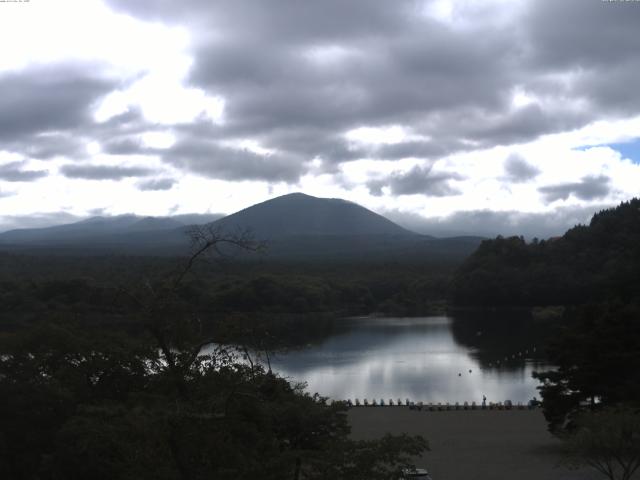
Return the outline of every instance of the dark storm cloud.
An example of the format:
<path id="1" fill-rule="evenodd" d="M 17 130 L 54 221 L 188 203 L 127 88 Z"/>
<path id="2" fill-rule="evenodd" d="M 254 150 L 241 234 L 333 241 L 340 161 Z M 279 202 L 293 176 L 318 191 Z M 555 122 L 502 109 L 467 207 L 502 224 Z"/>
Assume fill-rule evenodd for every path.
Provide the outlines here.
<path id="1" fill-rule="evenodd" d="M 585 176 L 578 182 L 565 183 L 540 187 L 538 190 L 542 195 L 545 203 L 551 203 L 560 200 L 566 200 L 572 195 L 582 200 L 592 200 L 605 197 L 611 191 L 610 178 L 604 175 L 598 176 Z"/>
<path id="2" fill-rule="evenodd" d="M 166 162 L 176 166 L 195 173 L 212 178 L 228 180 L 262 180 L 296 182 L 305 169 L 303 162 L 298 159 L 279 154 L 258 154 L 247 149 L 233 148 L 222 146 L 213 142 L 193 139 L 179 142 L 163 154 Z"/>
<path id="3" fill-rule="evenodd" d="M 636 83 L 640 74 L 640 58 L 628 59 L 623 63 L 609 67 L 605 76 L 602 72 L 594 70 L 584 74 L 576 83 L 576 89 L 583 97 L 591 99 L 595 107 L 614 114 L 624 116 L 637 114 L 640 108 L 640 97 L 637 93 Z M 640 19 L 638 20 L 640 26 Z"/>
<path id="4" fill-rule="evenodd" d="M 386 0 L 353 0 L 349 2 L 338 0 L 326 0 L 322 2 L 299 2 L 288 0 L 275 0 L 268 2 L 256 0 L 241 2 L 230 0 L 211 2 L 207 0 L 185 0 L 179 3 L 171 0 L 107 0 L 115 8 L 145 19 L 159 19 L 169 23 L 186 23 L 195 28 L 214 25 L 218 28 L 226 27 L 233 31 L 239 23 L 253 28 L 241 32 L 241 36 L 262 38 L 268 35 L 272 41 L 280 38 L 282 42 L 332 38 L 343 40 L 350 37 L 358 37 L 397 30 L 403 26 L 407 11 L 398 8 L 390 9 Z M 405 3 L 413 8 L 418 5 Z"/>
<path id="5" fill-rule="evenodd" d="M 9 139 L 3 143 L 3 148 L 9 151 L 18 152 L 28 158 L 43 160 L 48 160 L 56 157 L 79 158 L 84 158 L 87 156 L 86 143 L 81 136 L 75 135 L 70 132 L 47 132 Z M 86 129 L 82 126 L 78 126 L 79 129 Z"/>
<path id="6" fill-rule="evenodd" d="M 506 145 L 525 142 L 551 132 L 563 131 L 578 128 L 588 123 L 590 117 L 583 112 L 576 112 L 569 109 L 565 111 L 547 110 L 536 104 L 531 104 L 508 113 L 485 113 L 484 118 L 476 115 L 470 115 L 465 121 L 461 122 L 461 129 L 466 133 L 465 138 L 476 141 L 482 147 L 492 147 L 498 144 Z"/>
<path id="7" fill-rule="evenodd" d="M 10 182 L 28 182 L 33 181 L 48 175 L 47 170 L 30 170 L 25 168 L 26 162 L 16 161 L 18 162 L 12 162 L 0 165 L 0 179 Z"/>
<path id="8" fill-rule="evenodd" d="M 23 71 L 0 74 L 0 145 L 6 142 L 10 143 L 16 139 L 29 139 L 33 136 L 65 131 L 92 123 L 89 107 L 99 98 L 115 88 L 116 83 L 92 74 L 93 65 L 50 65 L 48 66 L 31 68 Z M 55 136 L 50 138 L 48 151 L 52 151 Z M 43 156 L 52 156 L 50 152 Z"/>
<path id="9" fill-rule="evenodd" d="M 605 68 L 632 59 L 640 48 L 640 38 L 637 34 L 638 24 L 640 20 L 640 11 L 636 2 L 610 2 L 594 0 L 564 0 L 560 2 L 547 3 L 534 1 L 530 3 L 530 8 L 524 18 L 528 35 L 534 42 L 532 59 L 541 67 L 561 70 L 567 68 Z"/>
<path id="10" fill-rule="evenodd" d="M 433 173 L 430 168 L 423 168 L 417 166 L 405 173 L 397 173 L 391 174 L 387 179 L 375 179 L 367 182 L 367 186 L 372 195 L 379 196 L 383 194 L 382 188 L 388 187 L 392 195 L 412 195 L 417 194 L 427 196 L 432 196 L 439 197 L 457 195 L 461 193 L 460 191 L 450 185 L 449 180 L 463 180 L 462 176 L 456 173 L 450 172 L 443 172 Z"/>
<path id="11" fill-rule="evenodd" d="M 447 143 L 443 141 L 407 141 L 393 144 L 387 144 L 383 145 L 372 152 L 371 156 L 384 159 L 400 159 L 413 157 L 420 158 L 436 158 L 444 156 L 450 151 L 463 150 L 465 146 L 458 144 Z"/>
<path id="12" fill-rule="evenodd" d="M 620 2 L 568 0 L 560 2 L 532 2 L 530 11 L 524 18 L 528 36 L 533 46 L 530 60 L 532 69 L 540 71 L 572 73 L 573 79 L 564 82 L 571 84 L 566 93 L 575 98 L 581 98 L 591 103 L 590 113 L 592 117 L 609 114 L 636 114 L 640 105 L 640 98 L 635 87 L 640 69 L 640 60 L 636 54 L 640 49 L 640 37 L 637 32 L 640 21 L 640 10 L 636 2 Z"/>
<path id="13" fill-rule="evenodd" d="M 153 179 L 142 181 L 137 184 L 137 189 L 144 191 L 162 191 L 171 189 L 177 181 L 175 179 L 167 178 L 160 178 L 158 179 Z"/>
<path id="14" fill-rule="evenodd" d="M 524 158 L 517 154 L 512 154 L 505 160 L 504 167 L 506 176 L 505 179 L 510 182 L 517 183 L 527 182 L 527 181 L 531 180 L 540 174 L 540 170 L 536 167 L 528 163 Z"/>
<path id="15" fill-rule="evenodd" d="M 131 137 L 126 137 L 122 138 L 109 140 L 104 144 L 102 146 L 102 152 L 113 155 L 127 155 L 143 153 L 147 151 L 142 144 L 141 140 L 139 138 Z"/>
<path id="16" fill-rule="evenodd" d="M 148 130 L 152 130 L 156 127 L 145 121 L 139 109 L 131 109 L 100 123 L 94 121 L 93 113 L 101 98 L 121 86 L 121 81 L 110 78 L 105 72 L 104 66 L 93 63 L 54 63 L 44 66 L 31 67 L 21 71 L 0 74 L 0 149 L 20 154 L 27 158 L 46 160 L 58 157 L 73 160 L 86 160 L 89 156 L 86 146 L 91 142 L 106 144 L 137 135 Z"/>
<path id="17" fill-rule="evenodd" d="M 130 177 L 141 177 L 150 175 L 156 173 L 154 170 L 142 167 L 128 167 L 100 165 L 79 165 L 69 164 L 61 167 L 60 171 L 65 177 L 78 179 L 101 180 L 118 180 Z"/>
<path id="18" fill-rule="evenodd" d="M 498 235 L 509 236 L 523 236 L 530 239 L 535 237 L 546 238 L 562 235 L 566 230 L 578 224 L 588 224 L 593 214 L 602 209 L 611 207 L 614 205 L 599 205 L 587 207 L 560 207 L 550 212 L 540 213 L 530 213 L 515 211 L 493 211 L 489 210 L 461 211 L 448 216 L 427 218 L 417 214 L 391 210 L 380 212 L 389 219 L 408 229 L 419 233 L 441 237 L 467 235 L 476 235 L 492 238 Z"/>
<path id="19" fill-rule="evenodd" d="M 476 40 L 471 34 L 459 39 L 445 29 L 425 21 L 425 25 L 404 39 L 398 31 L 397 36 L 382 40 L 374 38 L 355 43 L 353 56 L 349 53 L 342 64 L 324 67 L 316 65 L 302 54 L 305 47 L 271 45 L 266 53 L 244 39 L 242 46 L 209 45 L 198 53 L 202 61 L 196 65 L 192 78 L 193 82 L 223 95 L 227 101 L 227 133 L 240 136 L 263 136 L 271 147 L 315 157 L 331 156 L 328 151 L 339 149 L 341 133 L 363 125 L 382 126 L 390 124 L 413 125 L 418 132 L 438 139 L 432 143 L 415 143 L 403 146 L 422 156 L 441 156 L 455 150 L 457 138 L 466 136 L 482 139 L 495 133 L 490 131 L 485 134 L 479 128 L 486 111 L 503 110 L 506 104 L 500 93 L 509 87 L 509 62 L 492 53 L 499 46 Z M 292 128 L 300 131 L 302 126 L 313 133 L 315 141 L 305 142 L 303 148 L 282 138 L 276 143 L 271 133 Z M 407 154 L 399 147 L 386 147 L 391 159 Z M 452 126 L 459 128 L 462 115 L 468 125 L 465 131 L 453 131 Z M 505 125 L 512 129 L 511 115 L 506 115 Z M 530 128 L 537 134 L 539 127 L 537 123 Z M 385 158 L 385 149 L 380 149 L 380 157 Z M 336 148 L 325 148 L 333 142 Z M 350 160 L 348 155 L 337 160 Z"/>

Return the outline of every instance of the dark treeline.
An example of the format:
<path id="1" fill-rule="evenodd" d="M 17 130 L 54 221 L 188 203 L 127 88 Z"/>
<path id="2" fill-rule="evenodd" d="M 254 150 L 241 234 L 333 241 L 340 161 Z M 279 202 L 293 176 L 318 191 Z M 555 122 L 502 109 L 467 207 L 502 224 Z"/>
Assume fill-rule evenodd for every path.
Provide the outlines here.
<path id="1" fill-rule="evenodd" d="M 579 225 L 569 230 L 561 237 L 527 243 L 522 237 L 498 238 L 482 242 L 479 248 L 463 264 L 456 274 L 451 293 L 454 303 L 461 305 L 490 306 L 578 305 L 587 302 L 617 298 L 625 303 L 638 296 L 640 285 L 640 199 L 634 199 L 613 209 L 602 211 L 594 215 L 589 225 Z"/>
<path id="2" fill-rule="evenodd" d="M 376 312 L 404 315 L 426 314 L 442 309 L 454 264 L 448 263 L 412 264 L 408 262 L 390 262 L 282 263 L 226 259 L 222 261 L 210 261 L 197 264 L 181 287 L 181 296 L 196 309 L 211 317 L 232 314 L 259 314 L 276 318 L 288 318 L 295 315 L 316 318 L 313 314 L 358 315 Z M 115 256 L 91 257 L 40 257 L 4 254 L 0 256 L 0 317 L 5 328 L 41 314 L 54 312 L 79 315 L 93 315 L 97 321 L 121 322 L 127 313 L 127 303 L 121 301 L 123 289 L 170 275 L 183 263 L 183 259 Z"/>

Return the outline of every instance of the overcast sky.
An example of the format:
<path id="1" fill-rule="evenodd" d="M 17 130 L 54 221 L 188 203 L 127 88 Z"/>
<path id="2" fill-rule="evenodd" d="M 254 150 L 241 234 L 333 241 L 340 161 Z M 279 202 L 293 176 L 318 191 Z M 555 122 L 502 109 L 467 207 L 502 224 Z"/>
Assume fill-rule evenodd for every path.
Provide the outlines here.
<path id="1" fill-rule="evenodd" d="M 316 1 L 279 0 L 26 0 L 0 3 L 0 229 L 67 221 L 93 214 L 167 215 L 194 212 L 230 212 L 293 191 L 354 201 L 416 230 L 446 234 L 459 233 L 553 235 L 578 222 L 585 222 L 594 211 L 640 194 L 640 2 L 588 0 L 536 1 L 490 0 L 449 1 L 330 0 Z"/>

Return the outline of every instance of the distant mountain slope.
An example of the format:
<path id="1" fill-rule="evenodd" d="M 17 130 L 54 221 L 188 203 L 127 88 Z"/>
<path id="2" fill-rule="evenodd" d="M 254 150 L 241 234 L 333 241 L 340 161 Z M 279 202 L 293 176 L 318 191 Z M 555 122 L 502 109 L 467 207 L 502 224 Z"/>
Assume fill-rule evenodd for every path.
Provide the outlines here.
<path id="1" fill-rule="evenodd" d="M 222 215 L 203 214 L 205 215 L 193 214 L 181 215 L 173 217 L 142 217 L 131 214 L 108 217 L 94 217 L 74 223 L 41 228 L 21 229 L 11 230 L 0 234 L 0 244 L 19 244 L 56 245 L 65 244 L 74 245 L 89 241 L 99 240 L 104 243 L 114 236 L 120 239 L 120 244 L 127 235 L 138 234 L 144 232 L 159 232 L 179 229 L 182 231 L 186 225 L 203 224 L 219 219 Z"/>
<path id="2" fill-rule="evenodd" d="M 431 259 L 439 261 L 459 261 L 473 251 L 482 240 L 477 237 L 463 237 L 440 239 L 414 233 L 359 205 L 340 199 L 318 198 L 298 193 L 283 196 L 255 205 L 211 223 L 212 227 L 231 234 L 248 229 L 256 240 L 267 241 L 267 254 L 253 259 L 268 260 L 324 261 L 328 260 L 353 261 L 384 260 L 410 262 L 414 259 Z M 0 246 L 6 251 L 36 251 L 41 253 L 78 254 L 122 253 L 141 255 L 183 255 L 189 251 L 188 227 L 184 223 L 196 224 L 212 216 L 141 217 L 132 214 L 115 217 L 96 217 L 75 223 L 46 228 L 16 230 L 0 234 Z"/>
<path id="3" fill-rule="evenodd" d="M 634 298 L 640 301 L 640 199 L 635 198 L 614 208 L 602 211 L 594 215 L 588 226 L 580 225 L 568 230 L 562 237 L 536 242 L 526 243 L 521 237 L 499 238 L 484 241 L 459 269 L 453 283 L 454 302 L 461 305 L 504 305 L 521 306 L 577 304 L 609 298 L 617 298 L 625 302 Z"/>
<path id="4" fill-rule="evenodd" d="M 323 235 L 341 236 L 356 235 L 362 236 L 371 235 L 418 235 L 401 227 L 382 216 L 354 203 L 339 199 L 319 198 L 299 193 L 293 193 L 260 203 L 218 220 L 213 224 L 229 231 L 250 228 L 257 238 L 268 239 L 304 235 L 310 236 Z"/>

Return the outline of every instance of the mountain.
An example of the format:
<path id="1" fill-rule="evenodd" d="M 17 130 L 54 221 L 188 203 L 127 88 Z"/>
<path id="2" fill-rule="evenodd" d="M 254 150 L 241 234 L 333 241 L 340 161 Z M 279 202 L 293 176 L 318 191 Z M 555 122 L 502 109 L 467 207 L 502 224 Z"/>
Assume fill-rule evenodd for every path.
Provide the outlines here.
<path id="1" fill-rule="evenodd" d="M 250 230 L 256 239 L 267 241 L 267 257 L 274 259 L 305 261 L 324 261 L 328 259 L 353 262 L 380 261 L 410 262 L 425 259 L 444 261 L 458 261 L 471 253 L 482 240 L 478 237 L 459 237 L 447 239 L 439 239 L 407 230 L 384 217 L 352 202 L 333 198 L 319 198 L 300 193 L 294 193 L 275 198 L 252 206 L 214 222 L 212 226 L 224 232 L 232 233 Z"/>
<path id="2" fill-rule="evenodd" d="M 218 218 L 209 214 L 201 216 L 189 215 L 169 217 L 141 217 L 133 215 L 123 215 L 115 217 L 95 217 L 71 224 L 43 228 L 14 230 L 0 234 L 0 247 L 5 250 L 14 251 L 34 250 L 46 253 L 79 254 L 123 253 L 141 255 L 183 255 L 189 251 L 189 225 L 208 223 L 213 228 L 230 235 L 249 229 L 255 239 L 267 242 L 267 254 L 258 259 L 321 261 L 328 259 L 351 261 L 389 260 L 410 262 L 416 259 L 459 260 L 470 254 L 482 240 L 477 237 L 460 237 L 448 239 L 439 239 L 409 231 L 382 216 L 354 203 L 339 199 L 313 197 L 299 192 L 275 198 L 252 206 L 226 217 Z"/>
<path id="3" fill-rule="evenodd" d="M 256 238 L 267 240 L 292 236 L 348 236 L 357 235 L 361 236 L 382 235 L 417 236 L 414 232 L 405 229 L 385 218 L 357 204 L 340 199 L 328 198 L 319 198 L 300 193 L 291 193 L 252 206 L 214 222 L 214 225 L 226 231 L 234 231 L 251 229 Z"/>
<path id="4" fill-rule="evenodd" d="M 198 214 L 194 213 L 192 214 L 181 214 L 168 217 L 179 222 L 184 225 L 201 225 L 210 223 L 215 221 L 225 216 L 224 214 L 216 213 L 212 213 Z"/>
<path id="5" fill-rule="evenodd" d="M 131 214 L 108 217 L 97 216 L 73 223 L 41 228 L 19 229 L 11 230 L 0 234 L 0 244 L 27 245 L 77 245 L 88 242 L 96 242 L 105 243 L 111 240 L 121 243 L 129 236 L 134 237 L 138 234 L 145 232 L 152 232 L 156 233 L 182 229 L 189 225 L 208 223 L 221 217 L 221 215 L 205 214 L 188 214 L 171 217 L 143 217 Z"/>

